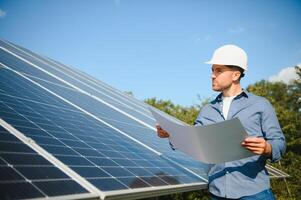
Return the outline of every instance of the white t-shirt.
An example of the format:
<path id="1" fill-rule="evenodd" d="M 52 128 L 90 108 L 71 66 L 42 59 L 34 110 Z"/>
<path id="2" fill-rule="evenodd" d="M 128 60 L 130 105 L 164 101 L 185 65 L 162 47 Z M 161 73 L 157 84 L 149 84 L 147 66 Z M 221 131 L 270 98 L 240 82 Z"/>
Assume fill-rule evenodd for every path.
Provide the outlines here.
<path id="1" fill-rule="evenodd" d="M 223 101 L 222 111 L 223 113 L 224 118 L 227 119 L 228 114 L 230 106 L 232 101 L 236 96 L 235 94 L 235 96 L 225 97 L 224 96 L 222 97 Z"/>

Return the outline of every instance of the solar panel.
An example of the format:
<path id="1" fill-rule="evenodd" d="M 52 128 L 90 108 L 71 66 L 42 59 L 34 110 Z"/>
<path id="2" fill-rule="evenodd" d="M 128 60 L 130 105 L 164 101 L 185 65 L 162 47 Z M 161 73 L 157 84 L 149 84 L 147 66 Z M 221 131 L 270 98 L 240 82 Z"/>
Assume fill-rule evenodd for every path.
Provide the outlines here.
<path id="1" fill-rule="evenodd" d="M 185 164 L 188 160 L 188 168 L 192 167 L 191 160 L 196 166 L 192 169 L 198 173 L 205 174 L 203 168 L 204 170 L 204 165 L 201 166 L 188 158 L 179 153 L 175 153 L 171 151 L 167 142 L 160 139 L 154 136 L 153 131 L 154 130 L 153 126 L 155 122 L 148 110 L 145 104 L 141 103 L 141 102 L 127 96 L 120 92 L 115 89 L 113 89 L 105 84 L 98 81 L 80 72 L 75 71 L 68 68 L 67 67 L 50 60 L 51 64 L 55 64 L 57 71 L 51 71 L 56 75 L 60 75 L 61 77 L 70 76 L 70 74 L 74 75 L 73 80 L 81 80 L 81 83 L 84 83 L 89 86 L 90 90 L 88 95 L 92 94 L 102 99 L 99 93 L 106 94 L 107 97 L 110 97 L 110 101 L 107 101 L 112 105 L 120 105 L 117 103 L 123 101 L 125 105 L 128 105 L 127 108 L 123 107 L 116 107 L 122 110 L 126 109 L 131 108 L 132 112 L 131 115 L 149 125 L 145 130 L 145 124 L 142 124 L 142 132 L 141 129 L 141 124 L 131 120 L 130 125 L 133 121 L 137 126 L 127 126 L 127 123 L 120 123 L 116 122 L 116 119 L 123 120 L 124 122 L 124 117 L 114 117 L 114 122 L 118 123 L 119 127 L 123 126 L 123 129 L 125 129 L 129 132 L 128 134 L 136 138 L 141 137 L 138 139 L 156 149 L 160 148 L 160 152 L 172 157 L 177 160 L 182 157 Z M 50 59 L 45 60 L 39 56 L 39 60 L 35 61 L 37 65 L 46 67 L 45 66 L 46 63 L 49 69 L 55 67 L 46 62 Z M 137 115 L 142 112 L 146 116 L 151 120 L 151 122 L 141 119 L 141 115 Z M 62 86 L 63 83 L 57 84 L 53 87 L 59 88 L 59 86 L 66 88 L 67 85 Z M 89 101 L 93 101 L 99 103 L 96 99 L 89 99 Z M 44 81 L 39 81 L 44 85 L 47 83 Z M 113 114 L 115 113 L 118 115 L 119 113 L 109 111 Z M 64 71 L 69 73 L 59 74 Z M 41 62 L 44 64 L 42 65 L 36 62 Z M 145 131 L 151 133 L 146 135 Z M 32 71 L 29 73 L 38 73 Z M 82 95 L 76 93 L 73 95 Z M 131 131 L 129 129 L 137 129 Z M 62 95 L 68 95 L 67 93 Z M 70 95 L 72 99 L 72 95 L 68 94 Z M 149 135 L 150 138 L 146 136 Z M 100 108 L 104 109 L 105 107 Z"/>
<path id="2" fill-rule="evenodd" d="M 0 181 L 4 188 L 8 187 L 13 191 L 18 190 L 21 196 L 14 196 L 15 199 L 75 195 L 78 199 L 98 196 L 102 198 L 141 198 L 179 192 L 203 189 L 207 187 L 207 172 L 210 166 L 191 159 L 180 152 L 171 150 L 167 141 L 157 138 L 154 126 L 155 121 L 147 109 L 147 105 L 78 70 L 71 68 L 51 59 L 36 54 L 23 48 L 8 42 L 0 40 L 0 111 L 1 125 L 11 129 L 2 136 L 5 140 L 11 133 L 25 139 L 17 142 L 7 142 L 0 148 L 4 148 L 1 152 L 7 153 L 5 148 L 14 149 L 20 146 L 20 150 L 14 158 L 17 167 L 11 167 L 6 157 L 1 157 L 0 164 L 6 174 L 10 174 L 12 169 L 19 172 L 11 175 L 11 180 Z M 29 183 L 25 181 L 27 190 L 38 188 L 38 192 L 27 192 L 20 190 L 18 174 L 23 174 L 27 176 Z M 28 156 L 26 150 L 30 147 L 35 149 L 35 155 L 40 157 L 27 160 L 15 157 L 20 154 Z M 46 166 L 40 163 L 42 158 L 50 164 Z M 11 183 L 15 183 L 14 187 L 10 187 Z M 34 170 L 37 174 L 30 174 Z M 275 176 L 280 176 L 278 171 Z M 26 192 L 26 197 L 21 195 Z M 39 191 L 42 195 L 38 196 Z"/>
<path id="3" fill-rule="evenodd" d="M 39 154 L 2 126 L 10 127 L 2 120 L 0 120 L 1 125 L 0 128 L 0 199 L 16 199 L 39 198 L 56 196 L 58 195 L 71 198 L 83 194 L 88 194 L 88 191 L 72 179 L 57 167 Z"/>

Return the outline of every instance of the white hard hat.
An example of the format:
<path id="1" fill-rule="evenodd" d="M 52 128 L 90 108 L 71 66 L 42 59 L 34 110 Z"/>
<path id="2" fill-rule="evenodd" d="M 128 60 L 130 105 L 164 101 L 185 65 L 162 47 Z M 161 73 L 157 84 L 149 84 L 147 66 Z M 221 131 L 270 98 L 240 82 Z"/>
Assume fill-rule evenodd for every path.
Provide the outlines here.
<path id="1" fill-rule="evenodd" d="M 216 49 L 210 61 L 206 62 L 208 64 L 231 65 L 238 66 L 246 71 L 248 67 L 247 64 L 247 55 L 245 51 L 239 47 L 235 45 L 225 45 L 221 47 L 217 49 Z"/>

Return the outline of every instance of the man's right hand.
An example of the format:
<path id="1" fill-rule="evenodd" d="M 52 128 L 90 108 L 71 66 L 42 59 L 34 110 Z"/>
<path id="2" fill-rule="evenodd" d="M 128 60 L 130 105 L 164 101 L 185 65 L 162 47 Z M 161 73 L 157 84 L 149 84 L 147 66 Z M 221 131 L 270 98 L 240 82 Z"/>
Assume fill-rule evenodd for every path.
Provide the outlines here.
<path id="1" fill-rule="evenodd" d="M 163 138 L 168 138 L 169 136 L 168 132 L 163 129 L 162 128 L 159 124 L 156 124 L 157 132 L 158 137 Z"/>

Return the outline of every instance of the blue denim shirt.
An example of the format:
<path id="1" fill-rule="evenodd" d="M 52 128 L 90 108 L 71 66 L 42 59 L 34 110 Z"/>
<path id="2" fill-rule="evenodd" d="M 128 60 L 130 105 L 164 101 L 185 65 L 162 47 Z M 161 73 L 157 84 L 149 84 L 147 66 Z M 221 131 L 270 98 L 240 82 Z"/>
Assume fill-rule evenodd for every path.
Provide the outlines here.
<path id="1" fill-rule="evenodd" d="M 267 189 L 270 188 L 270 182 L 267 170 L 265 169 L 266 160 L 269 159 L 274 162 L 279 160 L 285 151 L 285 139 L 278 121 L 274 110 L 269 101 L 262 97 L 243 91 L 240 95 L 236 96 L 231 103 L 227 119 L 238 118 L 241 122 L 249 136 L 264 137 L 272 146 L 272 155 L 268 159 L 266 156 L 258 155 L 253 156 L 240 160 L 223 163 L 213 165 L 209 172 L 209 191 L 216 196 L 231 198 L 238 198 L 255 194 Z M 195 122 L 195 125 L 206 125 L 211 124 L 225 120 L 222 113 L 222 93 L 217 98 L 205 106 L 199 114 Z"/>

